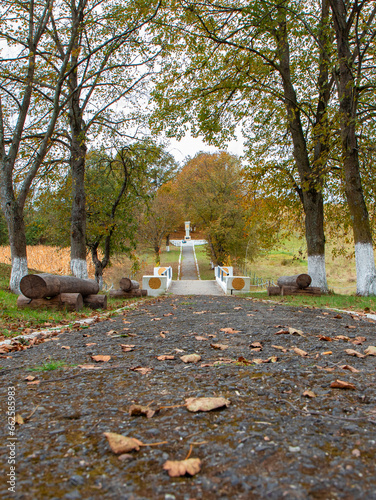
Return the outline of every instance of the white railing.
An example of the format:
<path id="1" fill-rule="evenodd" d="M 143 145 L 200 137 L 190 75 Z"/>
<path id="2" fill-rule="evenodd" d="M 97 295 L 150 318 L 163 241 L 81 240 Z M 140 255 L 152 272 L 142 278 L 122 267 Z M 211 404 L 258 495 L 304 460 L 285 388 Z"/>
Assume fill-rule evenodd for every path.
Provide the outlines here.
<path id="1" fill-rule="evenodd" d="M 216 266 L 214 272 L 215 270 L 215 277 L 217 282 L 221 287 L 224 290 L 225 294 L 231 294 L 238 292 L 242 293 L 249 292 L 250 288 L 250 278 L 245 276 L 233 276 L 233 267 L 229 266 Z"/>
<path id="2" fill-rule="evenodd" d="M 146 289 L 149 296 L 157 296 L 167 292 L 171 284 L 172 280 L 172 266 L 168 267 L 154 267 L 154 275 L 148 275 L 144 276 L 142 281 L 143 285 L 143 289 Z"/>

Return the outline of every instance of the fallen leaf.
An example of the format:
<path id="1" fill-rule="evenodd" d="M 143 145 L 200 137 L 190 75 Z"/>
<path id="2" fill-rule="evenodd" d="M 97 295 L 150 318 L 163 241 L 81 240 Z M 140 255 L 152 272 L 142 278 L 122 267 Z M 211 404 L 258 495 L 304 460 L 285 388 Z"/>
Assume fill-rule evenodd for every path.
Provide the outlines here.
<path id="1" fill-rule="evenodd" d="M 276 332 L 275 331 L 275 335 L 288 334 L 289 334 L 289 330 L 286 330 L 282 329 L 280 330 Z"/>
<path id="2" fill-rule="evenodd" d="M 67 349 L 68 350 L 72 348 L 69 346 L 61 346 L 62 349 Z"/>
<path id="3" fill-rule="evenodd" d="M 201 361 L 201 356 L 197 354 L 188 354 L 190 355 L 185 355 L 180 357 L 181 360 L 185 363 L 196 363 L 200 361 Z"/>
<path id="4" fill-rule="evenodd" d="M 359 458 L 361 454 L 359 449 L 353 449 L 351 453 L 352 453 L 352 455 L 358 458 Z"/>
<path id="5" fill-rule="evenodd" d="M 26 385 L 36 385 L 40 384 L 40 380 L 34 380 L 26 383 L 28 384 Z"/>
<path id="6" fill-rule="evenodd" d="M 320 338 L 318 339 L 322 341 L 326 341 L 330 342 L 334 340 L 330 337 L 322 335 L 317 336 Z"/>
<path id="7" fill-rule="evenodd" d="M 333 317 L 336 319 L 342 319 L 342 316 L 338 314 Z"/>
<path id="8" fill-rule="evenodd" d="M 29 375 L 23 379 L 27 381 L 31 381 L 35 380 L 36 377 L 31 375 Z"/>
<path id="9" fill-rule="evenodd" d="M 308 356 L 308 353 L 305 351 L 299 348 L 295 347 L 293 347 L 292 350 L 297 354 L 303 357 Z"/>
<path id="10" fill-rule="evenodd" d="M 298 335 L 304 337 L 304 335 L 303 331 L 293 328 L 290 327 L 288 328 L 289 334 L 296 335 Z"/>
<path id="11" fill-rule="evenodd" d="M 162 315 L 165 317 L 171 316 L 174 314 L 172 313 L 166 313 Z"/>
<path id="12" fill-rule="evenodd" d="M 211 344 L 209 345 L 215 349 L 224 350 L 225 350 L 230 346 L 223 344 Z"/>
<path id="13" fill-rule="evenodd" d="M 84 345 L 89 346 L 96 345 L 98 344 L 93 342 L 91 343 L 87 343 Z"/>
<path id="14" fill-rule="evenodd" d="M 168 360 L 174 360 L 175 358 L 175 356 L 173 355 L 159 355 L 161 356 L 157 356 L 157 360 L 163 361 Z"/>
<path id="15" fill-rule="evenodd" d="M 152 370 L 152 368 L 147 367 L 143 367 L 139 366 L 138 367 L 130 368 L 131 371 L 136 371 L 142 374 L 143 375 L 150 373 Z"/>
<path id="16" fill-rule="evenodd" d="M 239 311 L 237 310 L 242 310 L 242 307 L 238 306 L 239 307 L 234 307 L 234 310 Z"/>
<path id="17" fill-rule="evenodd" d="M 205 313 L 208 311 L 204 310 L 202 311 L 198 311 L 196 313 L 196 311 L 192 313 L 195 314 L 200 315 Z"/>
<path id="18" fill-rule="evenodd" d="M 160 332 L 160 334 L 159 335 L 163 338 L 167 337 L 166 336 L 164 332 Z"/>
<path id="19" fill-rule="evenodd" d="M 252 363 L 252 361 L 248 360 L 242 356 L 240 356 L 237 361 L 237 362 L 242 364 L 245 365 L 251 365 Z"/>
<path id="20" fill-rule="evenodd" d="M 118 332 L 114 330 L 111 330 L 107 332 L 106 335 L 110 336 L 111 335 L 117 334 Z"/>
<path id="21" fill-rule="evenodd" d="M 358 328 L 354 325 L 345 325 L 345 328 L 351 329 L 355 329 Z"/>
<path id="22" fill-rule="evenodd" d="M 21 425 L 25 423 L 23 418 L 20 414 L 16 414 L 15 417 L 15 422 L 17 425 Z"/>
<path id="23" fill-rule="evenodd" d="M 331 351 L 325 351 L 320 354 L 322 355 L 330 355 L 334 353 Z"/>
<path id="24" fill-rule="evenodd" d="M 183 476 L 187 474 L 191 476 L 195 475 L 200 471 L 201 465 L 201 460 L 197 458 L 190 458 L 185 460 L 179 461 L 171 461 L 169 460 L 164 463 L 163 469 L 167 471 L 170 477 L 176 477 Z"/>
<path id="25" fill-rule="evenodd" d="M 313 398 L 317 397 L 316 396 L 316 395 L 313 391 L 309 390 L 305 390 L 302 395 L 306 397 Z"/>
<path id="26" fill-rule="evenodd" d="M 157 318 L 152 318 L 151 321 L 161 321 L 162 319 L 163 318 L 159 318 L 155 317 Z"/>
<path id="27" fill-rule="evenodd" d="M 232 328 L 223 328 L 219 330 L 222 331 L 225 333 L 231 334 L 238 333 L 241 331 L 239 330 L 235 330 Z"/>
<path id="28" fill-rule="evenodd" d="M 100 370 L 101 368 L 92 364 L 85 364 L 83 365 L 78 365 L 78 367 L 82 369 L 86 369 L 90 370 L 91 369 L 96 370 Z"/>
<path id="29" fill-rule="evenodd" d="M 132 405 L 129 409 L 129 415 L 132 416 L 146 416 L 147 418 L 151 418 L 155 415 L 155 410 L 152 410 L 149 406 L 137 405 Z"/>
<path id="30" fill-rule="evenodd" d="M 355 390 L 356 388 L 354 384 L 344 381 L 338 379 L 333 382 L 330 385 L 331 388 L 337 388 L 344 389 Z"/>
<path id="31" fill-rule="evenodd" d="M 108 362 L 111 358 L 111 356 L 107 355 L 94 355 L 90 357 L 96 362 Z"/>
<path id="32" fill-rule="evenodd" d="M 362 358 L 366 357 L 365 355 L 359 352 L 352 349 L 345 349 L 345 351 L 348 355 L 355 356 L 359 358 Z"/>
<path id="33" fill-rule="evenodd" d="M 343 365 L 339 367 L 342 369 L 345 369 L 351 371 L 353 373 L 358 373 L 361 371 L 355 368 L 350 365 Z"/>
<path id="34" fill-rule="evenodd" d="M 250 344 L 250 347 L 255 348 L 260 348 L 262 349 L 263 347 L 261 343 L 259 342 L 254 342 Z"/>
<path id="35" fill-rule="evenodd" d="M 135 345 L 124 344 L 120 344 L 121 347 L 123 352 L 129 352 L 133 351 L 133 350 L 135 346 Z"/>
<path id="36" fill-rule="evenodd" d="M 142 442 L 137 439 L 124 436 L 116 433 L 110 432 L 104 432 L 103 434 L 107 439 L 110 447 L 114 454 L 118 454 L 125 453 L 134 450 L 138 451 L 143 444 Z"/>
<path id="37" fill-rule="evenodd" d="M 224 407 L 224 406 L 228 407 L 231 403 L 229 400 L 223 397 L 200 397 L 196 398 L 189 398 L 185 400 L 186 406 L 189 411 L 194 412 L 202 411 L 205 412 Z"/>
<path id="38" fill-rule="evenodd" d="M 184 350 L 177 348 L 173 349 L 178 353 L 184 352 Z"/>
<path id="39" fill-rule="evenodd" d="M 366 355 L 369 355 L 376 356 L 376 347 L 374 346 L 369 346 L 369 347 L 364 350 L 366 351 L 364 351 Z"/>
<path id="40" fill-rule="evenodd" d="M 276 345 L 272 345 L 270 346 L 276 349 L 280 350 L 285 353 L 286 351 L 287 353 L 287 349 L 285 347 Z"/>
<path id="41" fill-rule="evenodd" d="M 331 367 L 323 367 L 319 365 L 316 365 L 316 368 L 320 370 L 330 372 L 334 372 L 335 370 L 335 368 Z"/>
<path id="42" fill-rule="evenodd" d="M 252 361 L 252 363 L 256 364 L 269 363 L 273 363 L 277 362 L 278 358 L 276 356 L 272 356 L 272 357 L 265 359 L 258 358 L 254 358 L 250 361 Z"/>
<path id="43" fill-rule="evenodd" d="M 200 341 L 204 340 L 208 340 L 208 338 L 203 336 L 195 336 L 195 339 Z"/>

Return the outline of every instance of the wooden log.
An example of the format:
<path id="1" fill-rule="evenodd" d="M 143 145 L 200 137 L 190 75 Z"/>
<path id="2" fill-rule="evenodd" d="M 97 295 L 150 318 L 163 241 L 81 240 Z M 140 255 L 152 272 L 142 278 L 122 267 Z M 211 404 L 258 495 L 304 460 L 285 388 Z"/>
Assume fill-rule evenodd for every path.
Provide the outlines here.
<path id="1" fill-rule="evenodd" d="M 147 290 L 131 290 L 130 292 L 126 292 L 122 290 L 111 290 L 109 293 L 110 298 L 132 298 L 136 297 L 147 296 Z"/>
<path id="2" fill-rule="evenodd" d="M 292 287 L 296 287 L 302 289 L 309 287 L 312 281 L 311 277 L 307 274 L 300 274 L 298 275 L 288 276 L 284 276 L 280 277 L 277 281 L 277 283 L 279 287 L 285 286 Z"/>
<path id="3" fill-rule="evenodd" d="M 99 289 L 99 285 L 94 280 L 82 279 L 71 276 L 60 276 L 43 273 L 44 274 L 27 275 L 22 278 L 20 284 L 20 288 L 23 295 L 32 299 L 44 298 L 57 296 L 62 293 L 79 293 L 84 296 L 98 293 Z"/>
<path id="4" fill-rule="evenodd" d="M 281 295 L 281 288 L 278 286 L 271 286 L 267 288 L 268 296 L 272 296 Z"/>
<path id="5" fill-rule="evenodd" d="M 310 287 L 303 289 L 296 287 L 287 286 L 283 286 L 282 288 L 281 286 L 281 295 L 295 295 L 316 296 L 321 296 L 322 292 L 320 287 Z"/>
<path id="6" fill-rule="evenodd" d="M 139 289 L 141 287 L 140 286 L 139 282 L 130 279 L 130 278 L 124 277 L 126 278 L 122 278 L 119 283 L 120 289 L 126 292 L 133 290 Z"/>
<path id="7" fill-rule="evenodd" d="M 92 309 L 107 309 L 107 295 L 94 294 L 92 295 L 88 295 L 83 297 L 83 299 L 84 305 Z"/>
<path id="8" fill-rule="evenodd" d="M 44 298 L 39 298 L 33 299 L 26 297 L 23 295 L 19 295 L 17 301 L 17 307 L 21 309 L 25 308 L 38 309 L 48 308 L 55 309 L 66 309 L 70 311 L 80 311 L 83 307 L 83 298 L 81 294 L 77 293 L 63 293 L 48 299 Z"/>

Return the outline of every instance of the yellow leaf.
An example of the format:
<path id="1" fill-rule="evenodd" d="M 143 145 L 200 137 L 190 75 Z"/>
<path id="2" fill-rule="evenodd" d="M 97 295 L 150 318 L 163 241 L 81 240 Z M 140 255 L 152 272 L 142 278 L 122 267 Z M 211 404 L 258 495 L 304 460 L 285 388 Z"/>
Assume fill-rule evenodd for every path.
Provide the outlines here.
<path id="1" fill-rule="evenodd" d="M 187 474 L 192 476 L 196 474 L 200 471 L 201 465 L 201 460 L 197 458 L 190 458 L 185 460 L 179 461 L 171 461 L 169 460 L 164 463 L 163 469 L 167 471 L 170 477 L 176 477 L 183 476 Z"/>
<path id="2" fill-rule="evenodd" d="M 137 439 L 124 436 L 116 433 L 110 432 L 104 432 L 103 435 L 107 438 L 109 445 L 111 449 L 115 454 L 119 454 L 128 452 L 134 450 L 138 451 L 143 444 L 142 442 Z"/>

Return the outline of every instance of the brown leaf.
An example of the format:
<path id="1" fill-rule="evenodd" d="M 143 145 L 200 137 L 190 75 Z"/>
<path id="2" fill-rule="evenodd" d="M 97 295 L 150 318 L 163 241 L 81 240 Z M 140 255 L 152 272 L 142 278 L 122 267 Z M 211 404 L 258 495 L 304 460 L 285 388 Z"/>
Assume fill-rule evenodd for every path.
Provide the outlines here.
<path id="1" fill-rule="evenodd" d="M 200 341 L 204 340 L 208 340 L 208 338 L 203 336 L 195 336 L 195 339 Z"/>
<path id="2" fill-rule="evenodd" d="M 345 328 L 351 329 L 355 329 L 358 328 L 354 325 L 345 325 Z"/>
<path id="3" fill-rule="evenodd" d="M 353 373 L 357 373 L 361 371 L 355 368 L 350 365 L 343 365 L 339 367 L 342 369 L 345 369 L 351 371 Z"/>
<path id="4" fill-rule="evenodd" d="M 72 348 L 69 346 L 61 346 L 62 349 L 67 349 L 68 350 Z"/>
<path id="5" fill-rule="evenodd" d="M 161 318 L 155 317 L 157 318 L 152 318 L 151 321 L 160 321 L 163 319 Z"/>
<path id="6" fill-rule="evenodd" d="M 197 354 L 188 354 L 190 355 L 185 355 L 180 357 L 181 360 L 185 363 L 196 363 L 200 361 L 201 361 L 201 356 Z"/>
<path id="7" fill-rule="evenodd" d="M 26 385 L 36 385 L 40 384 L 40 380 L 34 380 L 26 383 L 28 384 Z"/>
<path id="8" fill-rule="evenodd" d="M 78 367 L 82 369 L 86 369 L 91 370 L 91 369 L 96 370 L 100 370 L 101 368 L 91 364 L 85 364 L 83 365 L 78 365 Z"/>
<path id="9" fill-rule="evenodd" d="M 138 451 L 143 444 L 142 442 L 137 439 L 124 436 L 116 433 L 110 432 L 104 432 L 103 434 L 107 439 L 110 447 L 114 454 L 118 454 L 125 453 L 134 450 Z"/>
<path id="10" fill-rule="evenodd" d="M 23 418 L 20 414 L 16 414 L 15 417 L 15 422 L 17 425 L 21 425 L 25 423 Z"/>
<path id="11" fill-rule="evenodd" d="M 201 460 L 197 458 L 190 458 L 185 460 L 179 461 L 171 461 L 169 460 L 164 463 L 163 469 L 167 471 L 170 477 L 176 477 L 183 476 L 187 474 L 191 476 L 195 475 L 200 471 L 201 465 Z"/>
<path id="12" fill-rule="evenodd" d="M 31 381 L 35 380 L 36 377 L 31 375 L 29 375 L 23 379 L 27 381 Z"/>
<path id="13" fill-rule="evenodd" d="M 202 411 L 205 412 L 224 407 L 224 406 L 228 407 L 231 403 L 229 400 L 223 397 L 200 397 L 196 398 L 189 398 L 185 400 L 186 406 L 189 411 L 194 412 Z"/>
<path id="14" fill-rule="evenodd" d="M 224 350 L 225 350 L 229 347 L 228 345 L 217 343 L 219 344 L 215 344 L 213 343 L 209 345 L 215 349 Z"/>
<path id="15" fill-rule="evenodd" d="M 166 336 L 164 332 L 160 332 L 160 334 L 159 335 L 163 338 L 167 337 Z"/>
<path id="16" fill-rule="evenodd" d="M 207 312 L 206 310 L 202 310 L 204 311 L 199 311 L 198 312 L 196 311 L 192 313 L 195 314 L 199 315 L 203 314 Z"/>
<path id="17" fill-rule="evenodd" d="M 250 361 L 255 364 L 270 363 L 272 363 L 277 362 L 278 358 L 276 356 L 272 356 L 272 357 L 265 359 L 258 358 L 254 358 Z"/>
<path id="18" fill-rule="evenodd" d="M 330 372 L 334 372 L 335 370 L 335 368 L 331 367 L 323 367 L 319 365 L 316 365 L 316 368 L 320 370 Z"/>
<path id="19" fill-rule="evenodd" d="M 297 354 L 303 357 L 308 356 L 308 353 L 305 351 L 299 348 L 295 347 L 293 347 L 292 350 Z"/>
<path id="20" fill-rule="evenodd" d="M 302 336 L 302 337 L 306 336 L 303 334 L 303 331 L 293 328 L 290 327 L 288 328 L 289 334 Z"/>
<path id="21" fill-rule="evenodd" d="M 244 365 L 251 365 L 252 363 L 252 361 L 248 360 L 242 356 L 240 356 L 237 361 L 238 363 L 242 363 Z"/>
<path id="22" fill-rule="evenodd" d="M 325 351 L 320 354 L 322 355 L 330 355 L 334 353 L 331 351 Z"/>
<path id="23" fill-rule="evenodd" d="M 289 334 L 289 331 L 284 329 L 282 329 L 280 330 L 276 332 L 275 331 L 275 335 L 288 334 Z"/>
<path id="24" fill-rule="evenodd" d="M 280 350 L 285 353 L 286 351 L 287 353 L 287 349 L 285 347 L 276 345 L 272 345 L 270 346 L 276 349 Z"/>
<path id="25" fill-rule="evenodd" d="M 321 341 L 326 341 L 330 342 L 334 340 L 330 337 L 322 335 L 320 335 L 318 336 Z"/>
<path id="26" fill-rule="evenodd" d="M 139 367 L 130 368 L 130 370 L 139 372 L 140 373 L 143 375 L 145 375 L 151 372 L 153 368 L 145 367 L 137 366 Z"/>
<path id="27" fill-rule="evenodd" d="M 234 330 L 234 329 L 230 327 L 228 328 L 221 328 L 220 331 L 224 331 L 222 332 L 230 334 L 238 333 L 241 331 L 239 330 Z"/>
<path id="28" fill-rule="evenodd" d="M 135 345 L 124 344 L 120 344 L 121 347 L 123 352 L 129 352 L 133 351 L 133 347 L 134 349 Z"/>
<path id="29" fill-rule="evenodd" d="M 366 355 L 369 355 L 376 356 L 376 347 L 374 346 L 369 346 L 369 347 L 364 350 L 366 351 L 364 351 Z"/>
<path id="30" fill-rule="evenodd" d="M 238 306 L 239 307 L 234 307 L 234 310 L 239 311 L 237 310 L 242 310 L 242 307 Z"/>
<path id="31" fill-rule="evenodd" d="M 342 316 L 339 314 L 338 314 L 333 317 L 336 319 L 342 319 Z"/>
<path id="32" fill-rule="evenodd" d="M 157 360 L 163 361 L 168 360 L 174 360 L 175 358 L 175 356 L 173 355 L 159 355 L 161 356 L 157 356 Z"/>
<path id="33" fill-rule="evenodd" d="M 359 352 L 352 349 L 345 349 L 345 351 L 348 355 L 355 356 L 359 358 L 362 358 L 366 357 L 365 355 Z"/>
<path id="34" fill-rule="evenodd" d="M 348 341 L 351 339 L 347 336 L 342 335 L 338 335 L 333 338 L 336 340 L 343 340 Z"/>
<path id="35" fill-rule="evenodd" d="M 91 343 L 87 343 L 84 345 L 89 346 L 96 345 L 98 344 L 93 342 Z"/>
<path id="36" fill-rule="evenodd" d="M 156 412 L 149 407 L 150 406 L 136 405 L 132 405 L 129 409 L 129 415 L 132 416 L 145 416 L 148 418 L 152 418 Z"/>
<path id="37" fill-rule="evenodd" d="M 172 313 L 166 313 L 162 315 L 165 317 L 171 316 L 174 314 Z"/>
<path id="38" fill-rule="evenodd" d="M 316 396 L 316 395 L 313 391 L 309 390 L 305 390 L 302 395 L 306 397 L 313 398 L 317 397 Z"/>
<path id="39" fill-rule="evenodd" d="M 356 389 L 355 385 L 351 383 L 337 379 L 338 380 L 336 380 L 330 384 L 330 387 L 335 388 L 345 389 L 354 390 Z"/>
<path id="40" fill-rule="evenodd" d="M 94 355 L 90 357 L 96 362 L 108 362 L 111 358 L 111 356 L 107 355 Z"/>
<path id="41" fill-rule="evenodd" d="M 263 347 L 261 343 L 259 342 L 254 342 L 250 344 L 250 347 L 254 348 L 258 348 L 262 349 Z"/>

